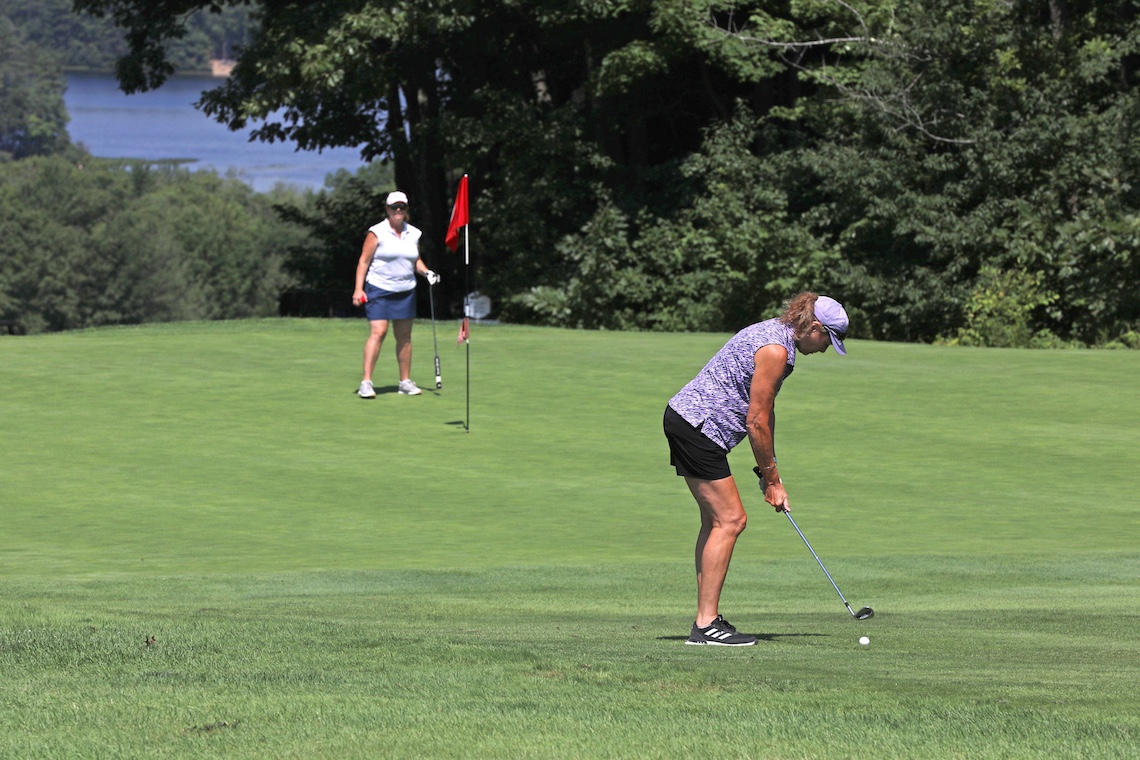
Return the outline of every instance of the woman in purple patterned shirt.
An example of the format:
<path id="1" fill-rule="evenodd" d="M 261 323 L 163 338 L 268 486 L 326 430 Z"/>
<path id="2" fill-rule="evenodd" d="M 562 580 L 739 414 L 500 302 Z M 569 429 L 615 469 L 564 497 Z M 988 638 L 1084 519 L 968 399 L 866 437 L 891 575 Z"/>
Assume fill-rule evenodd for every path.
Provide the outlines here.
<path id="1" fill-rule="evenodd" d="M 728 452 L 747 437 L 753 452 L 766 501 L 778 511 L 789 510 L 789 499 L 777 470 L 774 448 L 774 402 L 783 382 L 794 369 L 796 354 L 824 353 L 830 345 L 842 356 L 849 320 L 843 306 L 832 298 L 805 291 L 789 301 L 780 317 L 748 326 L 732 337 L 691 382 L 685 385 L 670 401 L 664 415 L 664 428 L 671 452 L 671 463 L 687 484 L 700 509 L 701 526 L 696 545 L 697 615 L 687 643 L 697 645 L 748 646 L 756 643 L 757 637 L 740 633 L 719 614 L 719 599 L 736 540 L 747 524 L 747 516 L 727 459 Z"/>

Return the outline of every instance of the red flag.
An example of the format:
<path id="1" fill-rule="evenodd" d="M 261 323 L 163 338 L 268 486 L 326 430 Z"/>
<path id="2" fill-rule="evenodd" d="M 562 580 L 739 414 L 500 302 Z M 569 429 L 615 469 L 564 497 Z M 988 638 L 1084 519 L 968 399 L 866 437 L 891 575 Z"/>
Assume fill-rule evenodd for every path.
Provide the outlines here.
<path id="1" fill-rule="evenodd" d="M 448 230 L 445 237 L 445 243 L 452 252 L 457 252 L 459 239 L 459 229 L 469 223 L 468 198 L 468 176 L 464 175 L 460 181 Z"/>
<path id="2" fill-rule="evenodd" d="M 457 339 L 457 347 L 469 340 L 469 322 L 467 316 L 462 320 Z"/>

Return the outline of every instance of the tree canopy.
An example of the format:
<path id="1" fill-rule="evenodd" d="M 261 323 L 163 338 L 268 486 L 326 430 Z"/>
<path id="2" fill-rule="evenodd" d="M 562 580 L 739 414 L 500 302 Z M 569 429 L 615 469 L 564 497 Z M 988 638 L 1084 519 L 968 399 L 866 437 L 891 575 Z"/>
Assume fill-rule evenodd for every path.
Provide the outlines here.
<path id="1" fill-rule="evenodd" d="M 128 46 L 121 29 L 110 19 L 72 12 L 72 0 L 0 0 L 0 14 L 8 17 L 27 41 L 44 50 L 50 50 L 65 69 L 106 72 L 114 71 L 117 59 L 128 52 Z M 211 70 L 210 59 L 228 58 L 247 42 L 251 29 L 248 8 L 237 6 L 216 14 L 205 10 L 190 14 L 184 19 L 185 33 L 166 46 L 166 56 L 178 69 L 184 71 L 207 72 Z"/>
<path id="2" fill-rule="evenodd" d="M 977 342 L 984 326 L 1012 318 L 1023 323 L 1002 338 L 1023 344 L 1102 340 L 1137 327 L 1136 115 L 1137 7 L 1135 0 L 894 0 L 777 2 L 704 0 L 262 0 L 250 3 L 256 26 L 229 81 L 203 97 L 201 106 L 219 121 L 267 140 L 290 140 L 303 149 L 355 145 L 365 157 L 392 161 L 396 183 L 410 194 L 433 268 L 455 268 L 441 253 L 454 183 L 464 171 L 472 176 L 473 245 L 482 289 L 496 297 L 508 318 L 590 327 L 656 329 L 731 329 L 776 311 L 782 299 L 803 287 L 831 291 L 851 306 L 856 336 Z M 126 32 L 128 50 L 118 63 L 119 80 L 127 91 L 157 87 L 175 70 L 168 51 L 187 31 L 187 13 L 248 5 L 238 0 L 73 0 L 76 10 L 112 17 Z"/>
<path id="3" fill-rule="evenodd" d="M 0 157 L 19 158 L 35 155 L 46 155 L 64 149 L 70 142 L 66 129 L 68 119 L 63 100 L 64 85 L 58 62 L 49 54 L 37 46 L 24 40 L 15 26 L 7 17 L 0 15 Z"/>
<path id="4" fill-rule="evenodd" d="M 0 319 L 13 320 L 28 332 L 194 319 L 219 319 L 277 315 L 280 294 L 292 281 L 284 270 L 284 250 L 299 244 L 304 230 L 280 222 L 272 208 L 275 197 L 256 194 L 246 184 L 206 171 L 193 172 L 172 166 L 85 158 L 81 164 L 64 155 L 0 162 Z"/>

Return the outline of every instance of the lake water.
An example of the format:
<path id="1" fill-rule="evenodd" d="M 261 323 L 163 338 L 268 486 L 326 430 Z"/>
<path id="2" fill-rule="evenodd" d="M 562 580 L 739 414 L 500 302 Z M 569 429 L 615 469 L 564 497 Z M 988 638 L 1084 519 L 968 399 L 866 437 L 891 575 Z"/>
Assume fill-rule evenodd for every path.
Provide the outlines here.
<path id="1" fill-rule="evenodd" d="M 148 159 L 195 159 L 187 167 L 192 170 L 207 168 L 225 174 L 232 169 L 238 177 L 259 192 L 271 190 L 277 182 L 312 189 L 322 188 L 326 175 L 342 168 L 353 172 L 365 165 L 356 149 L 342 148 L 297 152 L 292 142 L 270 144 L 249 141 L 249 131 L 234 132 L 192 107 L 203 91 L 218 86 L 222 80 L 210 77 L 174 77 L 156 91 L 127 95 L 119 89 L 113 75 L 67 75 L 65 103 L 71 118 L 67 128 L 73 142 L 82 143 L 95 157 Z"/>

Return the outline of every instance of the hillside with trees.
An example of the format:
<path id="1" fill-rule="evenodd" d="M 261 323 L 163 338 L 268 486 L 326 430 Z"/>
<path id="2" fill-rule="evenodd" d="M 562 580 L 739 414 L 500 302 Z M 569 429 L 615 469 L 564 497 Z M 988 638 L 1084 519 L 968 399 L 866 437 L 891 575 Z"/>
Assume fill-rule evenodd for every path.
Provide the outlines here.
<path id="1" fill-rule="evenodd" d="M 496 297 L 506 318 L 583 327 L 725 330 L 772 312 L 786 295 L 807 286 L 841 294 L 855 312 L 855 335 L 878 338 L 1050 345 L 1075 340 L 1093 344 L 1133 331 L 1140 316 L 1137 283 L 1136 92 L 1137 7 L 1129 1 L 1017 0 L 1011 3 L 929 0 L 785 3 L 670 0 L 589 3 L 485 0 L 448 0 L 430 5 L 402 0 L 326 0 L 319 2 L 254 3 L 259 23 L 231 78 L 203 101 L 206 112 L 235 128 L 279 113 L 255 132 L 264 140 L 292 140 L 305 149 L 344 144 L 393 161 L 398 183 L 412 193 L 430 245 L 439 246 L 455 181 L 463 171 L 472 175 L 474 228 L 482 287 Z M 111 16 L 127 28 L 131 45 L 118 70 L 125 90 L 157 87 L 174 69 L 166 52 L 185 30 L 183 11 L 220 4 L 169 0 L 75 0 L 76 9 Z"/>
<path id="2" fill-rule="evenodd" d="M 68 119 L 63 100 L 64 82 L 57 60 L 51 54 L 32 43 L 27 42 L 9 19 L 0 14 L 0 162 L 36 155 L 47 155 L 65 150 L 70 142 L 66 129 Z"/>
<path id="3" fill-rule="evenodd" d="M 471 175 L 472 245 L 479 289 L 492 296 L 503 319 L 587 328 L 727 331 L 773 313 L 788 295 L 806 287 L 835 294 L 849 304 L 856 337 L 1024 346 L 1135 344 L 1140 326 L 1137 91 L 1140 9 L 1133 0 L 1017 0 L 995 3 L 966 0 L 765 1 L 653 0 L 444 0 L 429 4 L 408 0 L 72 0 L 79 15 L 120 25 L 126 44 L 115 68 L 125 91 L 152 89 L 189 65 L 180 51 L 205 18 L 248 11 L 233 75 L 203 97 L 202 109 L 223 124 L 308 150 L 347 145 L 393 167 L 396 183 L 411 194 L 426 249 L 446 275 L 444 307 L 456 311 L 462 299 L 459 259 L 440 254 L 456 180 Z M 304 208 L 281 211 L 313 234 L 288 256 L 299 284 L 317 289 L 339 281 L 358 253 L 343 243 L 344 216 L 376 203 L 375 189 L 345 187 Z"/>
<path id="4" fill-rule="evenodd" d="M 284 270 L 284 250 L 304 239 L 305 231 L 281 223 L 273 209 L 274 195 L 254 193 L 246 184 L 203 171 L 86 158 L 79 164 L 71 157 L 51 155 L 0 164 L 0 319 L 15 321 L 24 332 L 56 331 L 76 328 L 199 319 L 224 319 L 277 315 L 280 295 L 293 281 Z"/>
<path id="5" fill-rule="evenodd" d="M 71 0 L 0 0 L 0 16 L 5 16 L 21 31 L 24 38 L 41 49 L 52 51 L 66 71 L 114 72 L 117 59 L 128 52 L 129 46 L 122 29 L 112 20 L 74 12 Z M 231 58 L 249 40 L 252 29 L 249 9 L 238 6 L 217 13 L 201 10 L 190 14 L 183 21 L 184 33 L 169 44 L 167 54 L 171 62 L 182 72 L 209 72 L 211 59 Z"/>
<path id="6" fill-rule="evenodd" d="M 51 25 L 19 26 L 6 15 L 0 15 L 0 318 L 7 331 L 35 332 L 189 319 L 219 319 L 277 315 L 281 295 L 296 279 L 286 271 L 287 250 L 304 248 L 309 235 L 303 228 L 281 220 L 274 205 L 306 206 L 311 195 L 282 190 L 260 195 L 243 183 L 208 172 L 192 172 L 171 164 L 96 159 L 68 139 L 60 47 L 37 42 L 35 32 Z M 54 28 L 66 28 L 56 14 Z M 1 0 L 7 12 L 14 4 Z"/>

